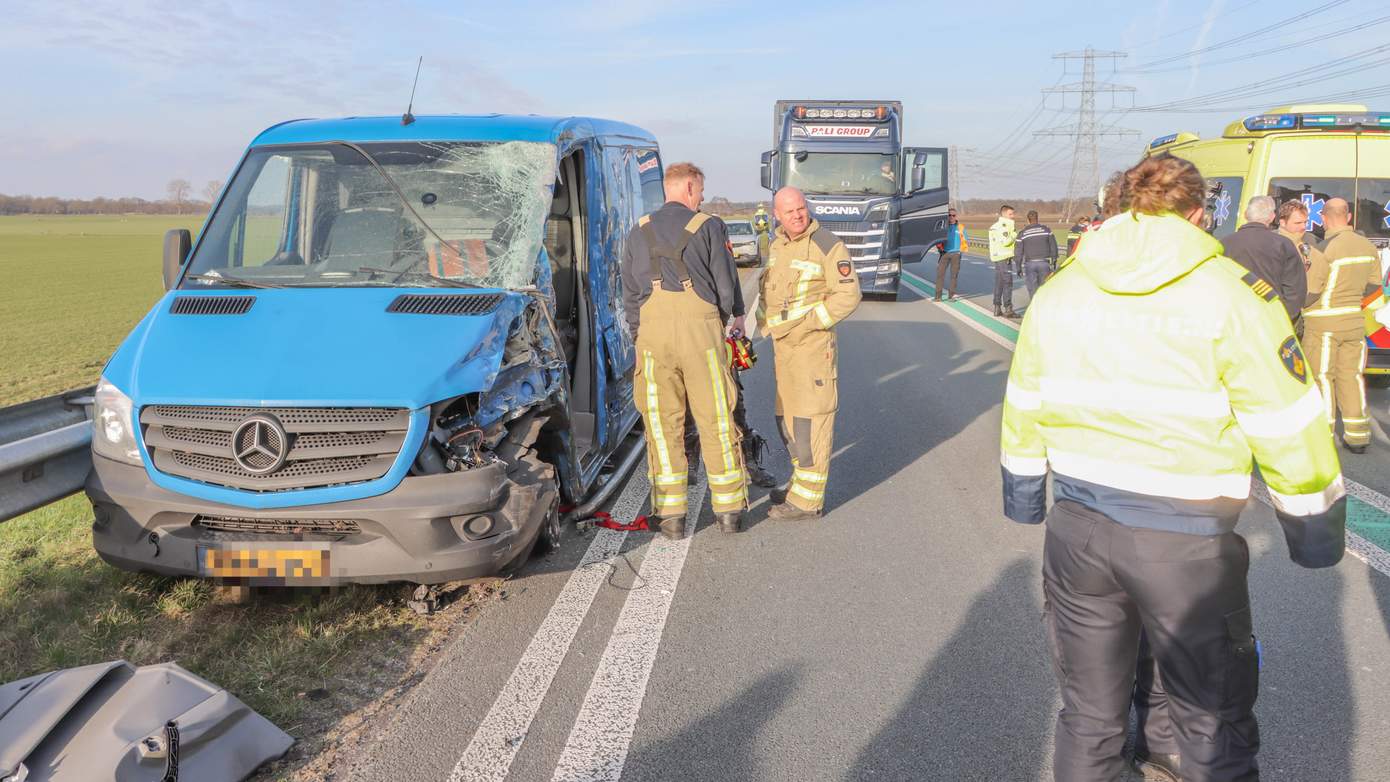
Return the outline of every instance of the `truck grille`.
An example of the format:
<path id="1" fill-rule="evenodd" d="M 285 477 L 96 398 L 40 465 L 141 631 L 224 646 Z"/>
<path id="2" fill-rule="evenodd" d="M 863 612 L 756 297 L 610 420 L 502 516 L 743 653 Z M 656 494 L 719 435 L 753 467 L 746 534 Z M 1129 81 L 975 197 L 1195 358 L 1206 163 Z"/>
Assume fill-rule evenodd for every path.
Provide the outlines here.
<path id="1" fill-rule="evenodd" d="M 857 267 L 863 266 L 869 268 L 876 267 L 881 256 L 884 233 L 884 228 L 872 228 L 869 221 L 830 221 L 820 220 L 820 225 L 836 234 L 846 246 L 852 260 Z"/>
<path id="2" fill-rule="evenodd" d="M 167 474 L 221 486 L 254 491 L 282 491 L 363 482 L 380 478 L 390 470 L 404 445 L 410 411 L 396 408 L 276 408 L 155 405 L 143 408 L 140 417 L 144 439 L 156 469 Z M 273 430 L 263 442 L 272 453 L 244 453 L 239 461 L 234 451 L 234 435 L 239 448 L 256 441 L 244 428 L 249 420 L 269 420 L 283 428 L 286 436 L 282 441 Z M 285 451 L 282 465 L 268 472 L 262 470 L 276 463 L 280 452 Z"/>

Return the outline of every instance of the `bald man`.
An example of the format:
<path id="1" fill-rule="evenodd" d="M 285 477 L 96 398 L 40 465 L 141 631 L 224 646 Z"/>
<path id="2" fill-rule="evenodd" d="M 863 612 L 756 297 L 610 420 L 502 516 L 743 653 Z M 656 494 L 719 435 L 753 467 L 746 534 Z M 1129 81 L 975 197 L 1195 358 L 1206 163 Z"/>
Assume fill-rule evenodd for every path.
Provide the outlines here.
<path id="1" fill-rule="evenodd" d="M 780 520 L 813 520 L 821 518 L 829 472 L 837 398 L 837 353 L 834 326 L 854 312 L 862 298 L 857 275 L 843 242 L 810 217 L 803 193 L 787 186 L 774 195 L 774 214 L 778 223 L 765 271 L 761 278 L 757 322 L 772 338 L 775 358 L 776 396 L 775 409 L 779 430 L 791 456 L 793 475 L 785 495 L 776 495 L 768 518 Z"/>
<path id="2" fill-rule="evenodd" d="M 1308 306 L 1304 311 L 1303 352 L 1308 358 L 1308 366 L 1322 395 L 1328 425 L 1336 432 L 1338 412 L 1342 414 L 1342 445 L 1353 453 L 1364 453 L 1371 442 L 1371 420 L 1366 411 L 1366 327 L 1361 311 L 1361 302 L 1367 295 L 1380 293 L 1380 257 L 1374 244 L 1351 227 L 1352 215 L 1345 199 L 1331 197 L 1321 211 L 1324 234 L 1321 257 L 1313 255 L 1308 270 Z"/>

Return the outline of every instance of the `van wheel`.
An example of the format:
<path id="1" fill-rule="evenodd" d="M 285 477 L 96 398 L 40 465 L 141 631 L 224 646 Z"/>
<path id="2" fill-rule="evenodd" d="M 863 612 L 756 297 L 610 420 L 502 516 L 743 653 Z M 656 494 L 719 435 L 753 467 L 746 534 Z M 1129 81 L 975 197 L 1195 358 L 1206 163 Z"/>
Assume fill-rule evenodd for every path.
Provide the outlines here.
<path id="1" fill-rule="evenodd" d="M 533 555 L 544 554 L 559 550 L 563 544 L 565 529 L 566 525 L 559 510 L 558 494 L 556 495 L 547 511 L 547 515 L 541 526 L 533 553 Z"/>

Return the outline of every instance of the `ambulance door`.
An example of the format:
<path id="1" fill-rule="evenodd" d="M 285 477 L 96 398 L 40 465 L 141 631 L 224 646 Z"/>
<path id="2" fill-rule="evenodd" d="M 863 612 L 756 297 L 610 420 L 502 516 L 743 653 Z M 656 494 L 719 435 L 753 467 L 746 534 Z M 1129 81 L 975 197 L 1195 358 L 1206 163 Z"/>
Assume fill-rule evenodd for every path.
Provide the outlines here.
<path id="1" fill-rule="evenodd" d="M 1358 135 L 1357 174 L 1357 196 L 1354 208 L 1356 229 L 1372 240 L 1381 250 L 1381 279 L 1384 283 L 1390 271 L 1390 135 Z"/>
<path id="2" fill-rule="evenodd" d="M 943 148 L 903 148 L 906 191 L 899 214 L 899 245 L 902 264 L 918 261 L 935 244 L 945 239 L 947 231 L 947 211 L 950 197 L 947 178 L 947 150 Z"/>
<path id="3" fill-rule="evenodd" d="M 1270 139 L 1266 170 L 1268 179 L 1266 192 L 1280 203 L 1289 200 L 1301 200 L 1309 210 L 1307 229 L 1321 240 L 1324 234 L 1322 212 L 1327 200 L 1338 196 L 1354 204 L 1356 197 L 1357 160 L 1357 138 L 1344 134 L 1296 135 Z"/>

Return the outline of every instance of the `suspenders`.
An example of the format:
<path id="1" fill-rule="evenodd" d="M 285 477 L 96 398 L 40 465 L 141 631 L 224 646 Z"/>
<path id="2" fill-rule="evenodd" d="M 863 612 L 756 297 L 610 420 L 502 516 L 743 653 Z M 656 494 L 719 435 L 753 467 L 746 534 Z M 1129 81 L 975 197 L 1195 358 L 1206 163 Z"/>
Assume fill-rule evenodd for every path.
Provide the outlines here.
<path id="1" fill-rule="evenodd" d="M 657 282 L 664 278 L 665 261 L 669 261 L 675 268 L 679 281 L 683 287 L 688 287 L 690 277 L 683 253 L 692 237 L 709 218 L 707 214 L 697 212 L 684 227 L 676 246 L 669 245 L 660 238 L 650 220 L 650 215 L 645 215 L 639 219 L 639 225 L 648 246 L 650 258 L 653 264 L 653 281 Z"/>

